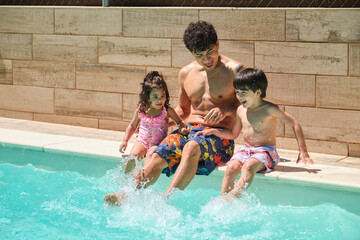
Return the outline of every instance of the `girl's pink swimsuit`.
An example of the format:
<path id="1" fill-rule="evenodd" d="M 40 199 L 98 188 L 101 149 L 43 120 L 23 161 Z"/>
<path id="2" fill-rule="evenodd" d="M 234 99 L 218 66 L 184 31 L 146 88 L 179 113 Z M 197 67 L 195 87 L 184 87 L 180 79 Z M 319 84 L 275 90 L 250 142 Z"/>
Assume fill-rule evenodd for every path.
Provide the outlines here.
<path id="1" fill-rule="evenodd" d="M 159 116 L 153 117 L 147 116 L 147 115 L 139 111 L 140 123 L 139 129 L 139 133 L 137 139 L 140 142 L 146 147 L 146 150 L 155 145 L 155 146 L 159 145 L 162 140 L 167 136 L 168 130 L 168 124 L 166 121 L 167 112 L 165 107 L 164 106 L 162 112 Z"/>

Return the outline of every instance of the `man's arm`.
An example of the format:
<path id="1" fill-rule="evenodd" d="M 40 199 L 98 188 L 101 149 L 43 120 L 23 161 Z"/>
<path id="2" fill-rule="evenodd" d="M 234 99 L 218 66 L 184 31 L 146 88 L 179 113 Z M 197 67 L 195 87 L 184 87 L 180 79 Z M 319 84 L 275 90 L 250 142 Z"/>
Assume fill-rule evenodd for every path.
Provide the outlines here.
<path id="1" fill-rule="evenodd" d="M 178 105 L 175 109 L 175 111 L 177 114 L 182 120 L 186 120 L 186 118 L 190 115 L 191 101 L 186 92 L 184 88 L 184 82 L 186 78 L 187 74 L 187 70 L 186 72 L 184 68 L 182 68 L 179 73 L 178 79 L 180 88 L 179 93 L 179 100 Z M 171 126 L 175 125 L 174 121 L 169 121 L 169 126 Z"/>
<path id="2" fill-rule="evenodd" d="M 211 125 L 220 123 L 221 121 L 225 119 L 225 117 L 233 115 L 236 111 L 237 107 L 241 104 L 238 101 L 233 104 L 234 105 L 218 108 L 220 107 L 212 108 L 209 112 L 205 117 L 204 120 L 205 121 Z"/>
<path id="3" fill-rule="evenodd" d="M 214 135 L 218 137 L 226 139 L 235 140 L 239 135 L 242 129 L 242 125 L 240 117 L 239 118 L 241 109 L 239 107 L 236 112 L 236 116 L 234 124 L 232 128 L 233 129 L 221 129 L 221 130 L 214 128 L 205 128 L 204 130 L 197 132 L 195 136 L 202 135 Z"/>

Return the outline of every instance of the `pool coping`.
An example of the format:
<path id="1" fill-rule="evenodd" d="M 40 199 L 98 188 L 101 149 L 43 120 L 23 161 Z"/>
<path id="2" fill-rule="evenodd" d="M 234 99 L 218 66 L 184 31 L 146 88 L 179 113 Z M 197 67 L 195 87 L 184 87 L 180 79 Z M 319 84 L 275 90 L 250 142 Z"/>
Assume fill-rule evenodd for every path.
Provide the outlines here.
<path id="1" fill-rule="evenodd" d="M 118 148 L 124 132 L 94 129 L 56 124 L 42 123 L 30 121 L 0 118 L 0 143 L 6 147 L 13 147 L 29 149 L 51 153 L 55 153 L 77 155 L 82 155 L 115 161 L 121 158 L 122 154 L 118 151 Z M 311 185 L 322 185 L 323 187 L 338 188 L 346 188 L 347 190 L 360 192 L 360 169 L 358 165 L 351 167 L 346 164 L 347 157 L 343 156 L 331 155 L 316 153 L 309 153 L 315 162 L 315 165 L 301 163 L 296 164 L 298 151 L 278 149 L 281 161 L 271 173 L 258 173 L 256 177 L 270 180 L 287 181 L 299 181 Z M 76 134 L 77 131 L 95 132 L 96 136 L 88 137 L 84 137 L 84 134 Z M 222 166 L 216 170 L 217 174 L 222 174 L 226 167 Z M 133 137 L 125 153 L 128 154 L 134 141 Z M 71 128 L 72 136 L 64 134 L 67 128 Z M 109 134 L 114 134 L 114 137 L 110 139 L 103 139 L 102 134 L 107 138 Z M 360 159 L 354 158 L 350 158 L 351 161 L 360 163 Z M 53 130 L 46 132 L 44 130 L 50 125 Z"/>

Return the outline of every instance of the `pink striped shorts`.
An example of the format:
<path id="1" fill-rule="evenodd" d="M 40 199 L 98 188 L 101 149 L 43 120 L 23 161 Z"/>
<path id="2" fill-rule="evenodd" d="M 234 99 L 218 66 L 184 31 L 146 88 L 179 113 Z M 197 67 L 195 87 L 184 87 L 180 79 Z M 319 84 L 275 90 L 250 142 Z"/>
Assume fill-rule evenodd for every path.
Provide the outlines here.
<path id="1" fill-rule="evenodd" d="M 265 165 L 266 169 L 265 173 L 266 172 L 269 172 L 277 165 L 280 160 L 280 158 L 274 145 L 268 145 L 257 147 L 252 147 L 245 145 L 245 146 L 235 151 L 235 152 L 229 162 L 233 160 L 237 160 L 243 164 L 249 160 L 250 158 L 254 158 L 261 162 Z"/>

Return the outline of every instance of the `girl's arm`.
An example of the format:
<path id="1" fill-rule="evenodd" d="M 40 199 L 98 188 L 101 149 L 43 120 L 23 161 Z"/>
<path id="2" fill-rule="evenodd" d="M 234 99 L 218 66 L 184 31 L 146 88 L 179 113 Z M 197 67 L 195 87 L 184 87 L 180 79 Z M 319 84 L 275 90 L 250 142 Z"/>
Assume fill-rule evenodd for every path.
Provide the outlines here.
<path id="1" fill-rule="evenodd" d="M 237 109 L 237 111 L 234 125 L 233 125 L 232 129 L 223 129 L 221 130 L 213 128 L 207 129 L 202 130 L 204 131 L 200 131 L 194 136 L 203 135 L 214 135 L 221 138 L 233 140 L 237 138 L 239 135 L 241 131 L 242 127 L 242 125 L 240 117 L 241 106 L 240 105 Z"/>
<path id="2" fill-rule="evenodd" d="M 122 142 L 119 147 L 119 151 L 122 153 L 124 153 L 128 144 L 128 142 L 134 133 L 140 121 L 140 119 L 138 115 L 139 108 L 137 108 L 130 123 L 127 128 Z"/>
<path id="3" fill-rule="evenodd" d="M 312 164 L 314 163 L 312 159 L 309 156 L 306 145 L 305 140 L 304 134 L 301 126 L 294 117 L 280 109 L 277 105 L 275 105 L 270 109 L 272 109 L 273 115 L 274 115 L 281 121 L 292 128 L 294 132 L 298 145 L 300 151 L 299 156 L 297 160 L 297 164 L 300 160 L 302 161 L 306 164 L 307 162 Z"/>
<path id="4" fill-rule="evenodd" d="M 171 118 L 178 126 L 180 134 L 187 135 L 189 132 L 185 123 L 178 115 L 175 110 L 171 107 L 168 107 L 167 111 L 168 113 L 169 118 Z"/>

